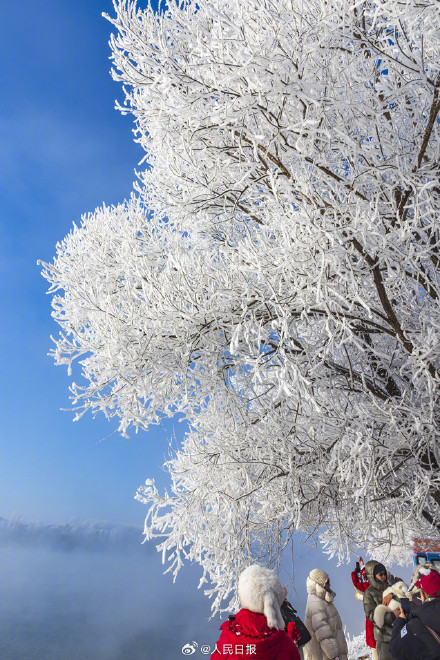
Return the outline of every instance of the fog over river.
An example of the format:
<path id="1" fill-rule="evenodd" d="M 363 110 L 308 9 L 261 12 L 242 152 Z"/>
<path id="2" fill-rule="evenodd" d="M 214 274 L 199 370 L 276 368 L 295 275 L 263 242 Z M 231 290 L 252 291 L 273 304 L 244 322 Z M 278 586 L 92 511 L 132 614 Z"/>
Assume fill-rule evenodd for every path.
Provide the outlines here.
<path id="1" fill-rule="evenodd" d="M 210 601 L 196 588 L 200 573 L 194 567 L 184 570 L 173 585 L 170 575 L 164 575 L 159 555 L 153 546 L 139 545 L 142 538 L 139 531 L 132 527 L 123 528 L 81 523 L 54 526 L 17 524 L 11 525 L 0 519 L 0 580 L 2 595 L 0 602 L 0 659 L 5 660 L 156 660 L 182 658 L 182 646 L 195 640 L 200 644 L 215 644 L 220 620 L 208 622 Z"/>
<path id="2" fill-rule="evenodd" d="M 210 620 L 210 601 L 197 587 L 201 574 L 200 568 L 193 566 L 184 567 L 173 584 L 170 574 L 164 575 L 160 556 L 152 543 L 142 544 L 141 530 L 136 527 L 79 521 L 61 525 L 49 525 L 0 518 L 0 660 L 178 660 L 183 657 L 182 647 L 195 642 L 197 646 L 192 656 L 195 660 L 209 657 L 219 636 L 219 625 L 226 615 Z M 351 566 L 337 566 L 337 562 L 326 558 L 321 551 L 298 544 L 293 549 L 293 558 L 286 555 L 280 574 L 281 581 L 288 586 L 289 598 L 303 618 L 307 598 L 305 583 L 308 572 L 317 566 L 330 573 L 337 596 L 335 601 L 348 632 L 357 635 L 363 631 L 365 622 L 361 603 L 356 602 L 350 576 Z M 411 568 L 399 567 L 400 575 L 407 580 Z"/>

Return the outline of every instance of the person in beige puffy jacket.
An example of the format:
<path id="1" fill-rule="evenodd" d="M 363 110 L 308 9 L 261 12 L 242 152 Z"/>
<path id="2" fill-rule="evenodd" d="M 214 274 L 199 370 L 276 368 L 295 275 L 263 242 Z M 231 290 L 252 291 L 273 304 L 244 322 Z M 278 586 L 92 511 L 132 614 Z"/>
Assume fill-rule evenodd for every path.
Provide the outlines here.
<path id="1" fill-rule="evenodd" d="M 336 594 L 330 589 L 330 580 L 328 574 L 318 569 L 312 569 L 307 580 L 307 586 L 308 598 L 305 617 L 305 624 L 311 635 L 312 639 L 304 648 L 304 660 L 347 660 L 348 649 L 339 614 L 333 602 Z"/>

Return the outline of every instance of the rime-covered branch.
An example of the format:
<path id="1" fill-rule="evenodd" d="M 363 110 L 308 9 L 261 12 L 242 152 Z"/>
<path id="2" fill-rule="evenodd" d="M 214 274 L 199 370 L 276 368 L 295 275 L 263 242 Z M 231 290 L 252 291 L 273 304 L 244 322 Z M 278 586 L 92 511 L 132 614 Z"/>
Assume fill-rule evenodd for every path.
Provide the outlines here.
<path id="1" fill-rule="evenodd" d="M 138 491 L 148 508 L 145 535 L 159 538 L 165 560 L 176 573 L 185 559 L 198 561 L 211 584 L 214 608 L 221 608 L 231 596 L 236 572 L 252 558 L 274 563 L 296 528 L 321 538 L 342 557 L 359 545 L 370 544 L 371 552 L 397 554 L 413 535 L 440 526 L 439 384 L 440 350 L 439 118 L 440 44 L 438 2 L 427 0 L 307 0 L 213 0 L 203 3 L 170 1 L 157 12 L 128 0 L 114 2 L 113 77 L 124 85 L 125 100 L 119 109 L 134 116 L 136 141 L 143 147 L 148 165 L 141 169 L 132 199 L 114 208 L 104 207 L 84 218 L 58 246 L 54 262 L 43 266 L 53 294 L 53 315 L 62 328 L 53 352 L 57 364 L 81 363 L 81 383 L 71 385 L 78 416 L 89 410 L 118 418 L 121 433 L 155 424 L 164 415 L 186 417 L 189 431 L 169 462 L 170 488 L 162 495 L 150 481 Z"/>

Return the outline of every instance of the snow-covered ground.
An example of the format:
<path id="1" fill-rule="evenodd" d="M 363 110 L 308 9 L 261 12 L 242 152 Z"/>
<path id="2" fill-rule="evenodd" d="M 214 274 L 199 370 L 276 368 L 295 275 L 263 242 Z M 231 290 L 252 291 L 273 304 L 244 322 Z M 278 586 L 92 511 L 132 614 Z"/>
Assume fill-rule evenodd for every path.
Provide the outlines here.
<path id="1" fill-rule="evenodd" d="M 370 648 L 366 644 L 365 633 L 360 635 L 351 637 L 350 635 L 347 635 L 348 647 L 348 660 L 362 660 L 366 659 L 370 660 L 371 656 Z"/>

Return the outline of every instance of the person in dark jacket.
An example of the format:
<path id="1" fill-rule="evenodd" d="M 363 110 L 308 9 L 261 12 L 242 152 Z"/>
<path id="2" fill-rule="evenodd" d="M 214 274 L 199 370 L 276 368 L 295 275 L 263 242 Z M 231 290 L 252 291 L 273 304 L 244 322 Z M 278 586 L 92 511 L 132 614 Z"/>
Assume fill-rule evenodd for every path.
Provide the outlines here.
<path id="1" fill-rule="evenodd" d="M 220 638 L 210 660 L 244 660 L 251 656 L 258 660 L 300 660 L 300 655 L 296 645 L 285 629 L 285 625 L 280 608 L 286 596 L 286 592 L 275 573 L 271 570 L 256 564 L 244 570 L 240 576 L 238 584 L 238 594 L 242 608 L 235 616 L 231 616 L 228 621 L 222 624 Z"/>
<path id="2" fill-rule="evenodd" d="M 384 596 L 383 592 L 390 587 L 390 576 L 384 565 L 372 559 L 365 564 L 366 576 L 370 585 L 364 593 L 363 602 L 365 614 L 367 619 L 374 623 L 374 636 L 376 643 L 376 647 L 378 660 L 392 660 L 389 650 L 389 645 L 391 638 L 392 630 L 392 626 L 395 620 L 395 616 L 391 611 L 386 613 L 384 617 L 383 625 L 380 627 L 374 622 L 374 613 L 377 606 L 383 603 Z"/>
<path id="3" fill-rule="evenodd" d="M 402 608 L 400 614 L 393 627 L 390 645 L 390 651 L 394 660 L 440 660 L 440 575 L 433 570 L 420 568 L 421 575 L 415 586 L 420 587 L 422 604 L 411 611 L 411 617 L 408 621 Z"/>
<path id="4" fill-rule="evenodd" d="M 363 595 L 370 585 L 366 576 L 365 564 L 362 557 L 361 556 L 356 564 L 355 570 L 351 574 L 353 584 L 357 591 L 362 594 L 362 601 L 363 599 Z M 366 643 L 372 650 L 372 660 L 377 660 L 376 643 L 374 636 L 374 623 L 367 618 L 366 619 Z"/>

